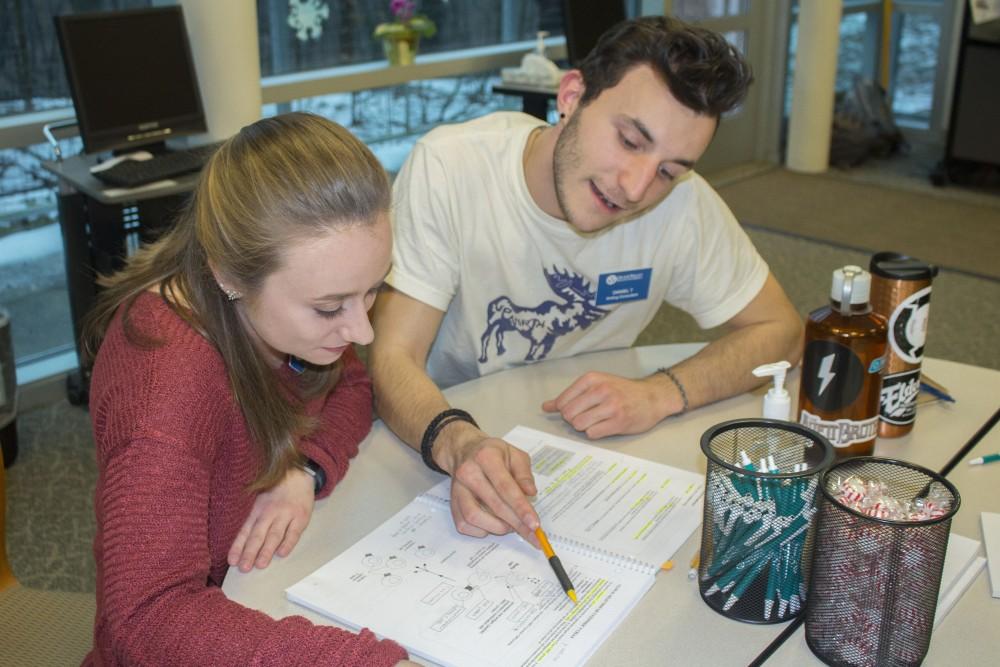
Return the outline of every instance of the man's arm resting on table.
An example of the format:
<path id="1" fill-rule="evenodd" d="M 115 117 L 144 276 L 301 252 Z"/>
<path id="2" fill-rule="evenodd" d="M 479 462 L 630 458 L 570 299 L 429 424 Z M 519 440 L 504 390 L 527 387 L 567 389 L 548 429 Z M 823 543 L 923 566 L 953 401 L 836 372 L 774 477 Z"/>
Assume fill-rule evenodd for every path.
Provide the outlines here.
<path id="1" fill-rule="evenodd" d="M 752 301 L 724 325 L 728 332 L 723 337 L 712 342 L 692 357 L 672 367 L 671 372 L 685 388 L 689 402 L 689 408 L 699 407 L 752 389 L 767 381 L 752 375 L 752 369 L 761 364 L 782 360 L 788 360 L 794 368 L 802 354 L 803 321 L 773 275 L 769 274 L 764 286 Z M 652 379 L 666 385 L 674 385 L 672 381 L 662 373 L 656 373 Z M 669 393 L 677 392 L 676 387 L 666 386 Z"/>
<path id="2" fill-rule="evenodd" d="M 670 369 L 670 376 L 660 371 L 637 381 L 605 373 L 591 372 L 580 377 L 557 397 L 542 404 L 547 412 L 559 412 L 568 423 L 594 439 L 619 434 L 644 432 L 668 416 L 744 392 L 763 383 L 750 372 L 758 365 L 784 359 L 795 365 L 801 356 L 803 322 L 773 275 L 769 274 L 765 284 L 751 302 L 725 324 L 728 334 L 704 347 L 700 352 Z"/>
<path id="3" fill-rule="evenodd" d="M 526 496 L 536 493 L 528 455 L 500 439 L 491 437 L 472 424 L 464 421 L 453 421 L 441 429 L 432 449 L 433 460 L 452 476 L 452 513 L 459 531 L 468 535 L 502 534 L 513 530 L 533 544 L 538 544 L 533 530 L 539 525 L 537 515 Z M 378 296 L 374 310 L 374 327 L 377 333 L 369 355 L 376 407 L 380 417 L 399 438 L 418 451 L 425 430 L 434 417 L 450 407 L 444 396 L 425 370 L 427 356 L 445 313 L 390 287 Z"/>

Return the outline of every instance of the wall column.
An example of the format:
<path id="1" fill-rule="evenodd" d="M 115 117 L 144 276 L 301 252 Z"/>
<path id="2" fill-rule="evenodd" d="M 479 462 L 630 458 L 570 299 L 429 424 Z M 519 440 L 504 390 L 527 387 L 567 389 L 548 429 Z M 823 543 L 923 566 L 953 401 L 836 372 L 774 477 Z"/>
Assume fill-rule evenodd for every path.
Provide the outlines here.
<path id="1" fill-rule="evenodd" d="M 798 33 L 786 156 L 786 165 L 789 170 L 810 173 L 820 173 L 828 168 L 834 109 L 835 84 L 842 0 L 801 0 L 798 21 Z"/>
<path id="2" fill-rule="evenodd" d="M 256 6 L 254 0 L 179 0 L 182 6 L 198 77 L 210 139 L 214 141 L 224 140 L 261 117 L 262 98 Z"/>

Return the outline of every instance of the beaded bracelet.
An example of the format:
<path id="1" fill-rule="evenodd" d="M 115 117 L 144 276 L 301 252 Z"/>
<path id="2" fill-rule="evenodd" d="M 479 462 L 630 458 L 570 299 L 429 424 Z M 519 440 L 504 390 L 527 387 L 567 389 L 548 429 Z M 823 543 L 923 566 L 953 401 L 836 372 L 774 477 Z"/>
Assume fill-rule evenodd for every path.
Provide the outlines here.
<path id="1" fill-rule="evenodd" d="M 675 376 L 669 368 L 662 367 L 657 370 L 664 374 L 672 381 L 679 391 L 682 399 L 682 409 L 675 415 L 681 415 L 687 412 L 689 408 L 689 403 L 687 395 L 683 385 L 680 382 Z"/>
<path id="2" fill-rule="evenodd" d="M 448 473 L 433 461 L 432 449 L 437 436 L 445 426 L 455 421 L 465 421 L 477 427 L 479 426 L 469 413 L 463 410 L 455 408 L 449 408 L 436 415 L 428 425 L 421 440 L 420 451 L 423 462 L 427 467 L 436 472 L 447 475 Z"/>

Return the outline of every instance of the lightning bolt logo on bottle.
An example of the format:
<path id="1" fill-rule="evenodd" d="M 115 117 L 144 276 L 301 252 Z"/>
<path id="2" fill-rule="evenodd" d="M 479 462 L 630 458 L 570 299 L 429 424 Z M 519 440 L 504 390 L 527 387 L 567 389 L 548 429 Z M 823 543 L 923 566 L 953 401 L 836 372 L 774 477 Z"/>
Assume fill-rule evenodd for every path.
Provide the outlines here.
<path id="1" fill-rule="evenodd" d="M 807 344 L 803 362 L 803 379 L 810 378 L 804 387 L 806 394 L 815 407 L 825 412 L 836 412 L 855 402 L 864 384 L 865 368 L 862 362 L 851 348 L 836 341 L 824 340 L 814 340 Z"/>
<path id="2" fill-rule="evenodd" d="M 832 370 L 833 363 L 836 357 L 835 352 L 823 357 L 820 365 L 820 369 L 818 373 L 818 377 L 821 382 L 818 392 L 821 396 L 825 390 L 836 375 Z"/>

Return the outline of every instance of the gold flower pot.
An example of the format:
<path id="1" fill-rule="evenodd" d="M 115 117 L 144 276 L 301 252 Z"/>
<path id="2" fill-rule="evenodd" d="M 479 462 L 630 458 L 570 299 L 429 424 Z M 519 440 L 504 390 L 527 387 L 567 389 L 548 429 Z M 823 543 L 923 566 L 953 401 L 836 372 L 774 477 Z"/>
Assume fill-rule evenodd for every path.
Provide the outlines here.
<path id="1" fill-rule="evenodd" d="M 383 38 L 383 45 L 385 56 L 391 66 L 404 66 L 413 64 L 416 54 L 418 50 L 420 37 L 416 33 L 404 36 L 395 36 Z"/>

